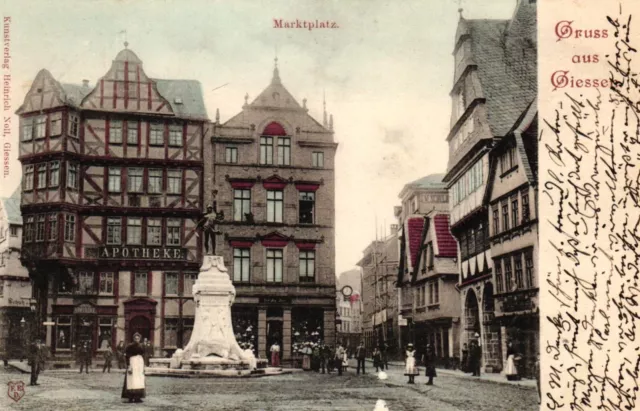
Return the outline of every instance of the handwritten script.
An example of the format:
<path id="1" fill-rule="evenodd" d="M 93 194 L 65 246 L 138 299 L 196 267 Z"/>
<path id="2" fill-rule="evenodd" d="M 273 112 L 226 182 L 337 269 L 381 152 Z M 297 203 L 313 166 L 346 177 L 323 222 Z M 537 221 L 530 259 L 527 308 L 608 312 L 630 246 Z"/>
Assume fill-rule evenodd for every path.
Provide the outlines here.
<path id="1" fill-rule="evenodd" d="M 541 239 L 543 260 L 540 278 L 548 306 L 541 316 L 542 336 L 541 341 L 543 394 L 542 409 L 591 410 L 640 410 L 638 401 L 640 354 L 640 308 L 640 92 L 638 72 L 640 57 L 634 44 L 632 16 L 620 9 L 604 19 L 609 35 L 604 62 L 611 87 L 578 90 L 558 89 L 542 120 L 540 149 L 542 177 L 539 197 L 543 228 Z"/>

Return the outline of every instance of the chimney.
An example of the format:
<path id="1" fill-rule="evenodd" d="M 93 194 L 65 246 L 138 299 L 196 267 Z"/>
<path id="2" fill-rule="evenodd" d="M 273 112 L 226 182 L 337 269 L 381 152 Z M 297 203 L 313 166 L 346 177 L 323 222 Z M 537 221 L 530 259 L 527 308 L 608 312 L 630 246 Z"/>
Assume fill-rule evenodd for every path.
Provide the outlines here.
<path id="1" fill-rule="evenodd" d="M 88 88 L 89 86 L 89 80 L 85 79 L 83 79 L 82 82 L 83 88 Z"/>

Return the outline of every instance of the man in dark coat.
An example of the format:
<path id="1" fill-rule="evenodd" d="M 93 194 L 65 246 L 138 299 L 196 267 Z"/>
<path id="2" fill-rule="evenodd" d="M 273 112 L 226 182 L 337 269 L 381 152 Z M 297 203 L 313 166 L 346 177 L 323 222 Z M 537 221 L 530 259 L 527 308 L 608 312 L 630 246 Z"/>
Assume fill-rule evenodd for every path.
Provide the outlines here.
<path id="1" fill-rule="evenodd" d="M 381 359 L 381 370 L 388 370 L 388 348 L 387 344 L 384 340 L 380 345 Z"/>
<path id="2" fill-rule="evenodd" d="M 28 363 L 31 367 L 31 371 L 30 386 L 40 385 L 37 382 L 38 376 L 40 372 L 41 361 L 40 344 L 40 340 L 35 340 L 29 347 Z"/>
<path id="3" fill-rule="evenodd" d="M 112 348 L 110 342 L 109 344 L 108 342 L 106 351 L 104 353 L 104 361 L 103 372 L 104 374 L 105 370 L 109 373 L 112 365 L 113 353 Z"/>
<path id="4" fill-rule="evenodd" d="M 481 349 L 477 340 L 473 340 L 470 351 L 470 362 L 472 374 L 474 376 L 480 377 L 481 364 L 481 360 L 482 356 Z"/>
<path id="5" fill-rule="evenodd" d="M 91 361 L 91 350 L 87 341 L 85 341 L 80 348 L 79 353 L 80 367 L 80 371 L 78 372 L 82 373 L 84 367 L 86 373 L 89 373 L 89 368 Z"/>
<path id="6" fill-rule="evenodd" d="M 425 385 L 433 385 L 433 378 L 436 377 L 435 360 L 436 362 L 435 353 L 433 347 L 429 344 L 427 344 L 426 351 L 423 360 L 425 367 L 425 376 L 428 377 L 428 381 Z"/>
<path id="7" fill-rule="evenodd" d="M 366 351 L 364 346 L 362 342 L 361 342 L 356 349 L 355 355 L 357 360 L 357 373 L 359 376 L 360 372 L 361 367 L 363 376 L 365 373 L 365 365 Z"/>
<path id="8" fill-rule="evenodd" d="M 124 369 L 125 367 L 125 349 L 124 342 L 121 340 L 118 344 L 116 348 L 116 353 L 118 364 L 118 368 L 120 369 Z"/>

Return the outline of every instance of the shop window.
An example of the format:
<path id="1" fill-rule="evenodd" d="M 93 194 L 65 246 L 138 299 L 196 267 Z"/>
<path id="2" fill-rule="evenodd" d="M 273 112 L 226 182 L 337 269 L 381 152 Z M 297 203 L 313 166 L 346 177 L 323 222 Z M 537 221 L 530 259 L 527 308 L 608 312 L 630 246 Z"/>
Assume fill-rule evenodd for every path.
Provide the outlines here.
<path id="1" fill-rule="evenodd" d="M 112 342 L 112 335 L 114 322 L 112 318 L 99 318 L 98 350 L 107 350 Z"/>
<path id="2" fill-rule="evenodd" d="M 72 320 L 70 316 L 62 316 L 57 318 L 56 323 L 56 331 L 55 335 L 56 341 L 56 349 L 71 349 L 71 338 Z"/>
<path id="3" fill-rule="evenodd" d="M 100 294 L 104 294 L 111 295 L 114 293 L 114 272 L 101 272 L 100 275 L 99 290 Z"/>
<path id="4" fill-rule="evenodd" d="M 85 295 L 94 294 L 94 272 L 86 272 L 82 271 L 78 273 L 78 284 L 77 293 Z"/>
<path id="5" fill-rule="evenodd" d="M 179 318 L 165 318 L 164 323 L 164 347 L 173 348 L 178 346 L 178 334 Z"/>

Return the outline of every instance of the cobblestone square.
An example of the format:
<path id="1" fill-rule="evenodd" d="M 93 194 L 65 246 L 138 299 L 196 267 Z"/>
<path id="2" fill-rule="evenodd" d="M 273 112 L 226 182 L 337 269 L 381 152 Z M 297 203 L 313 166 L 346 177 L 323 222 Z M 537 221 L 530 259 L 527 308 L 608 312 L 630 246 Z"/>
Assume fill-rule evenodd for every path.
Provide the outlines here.
<path id="1" fill-rule="evenodd" d="M 416 378 L 416 385 L 408 385 L 400 367 L 392 367 L 386 380 L 379 380 L 370 369 L 366 375 L 356 375 L 353 367 L 340 376 L 334 373 L 327 375 L 310 372 L 301 372 L 275 377 L 244 379 L 202 379 L 147 377 L 147 397 L 142 404 L 124 404 L 120 398 L 123 379 L 121 371 L 107 374 L 93 370 L 88 374 L 69 371 L 45 371 L 39 378 L 40 385 L 36 387 L 26 386 L 25 396 L 16 403 L 6 396 L 6 390 L 0 401 L 0 409 L 7 410 L 233 410 L 297 411 L 308 410 L 373 410 L 378 399 L 385 400 L 390 411 L 533 411 L 538 409 L 536 392 L 532 388 L 479 380 L 440 373 L 433 386 L 426 386 L 424 377 Z M 0 381 L 6 388 L 8 382 L 21 380 L 28 383 L 29 375 L 8 369 L 0 370 Z"/>

